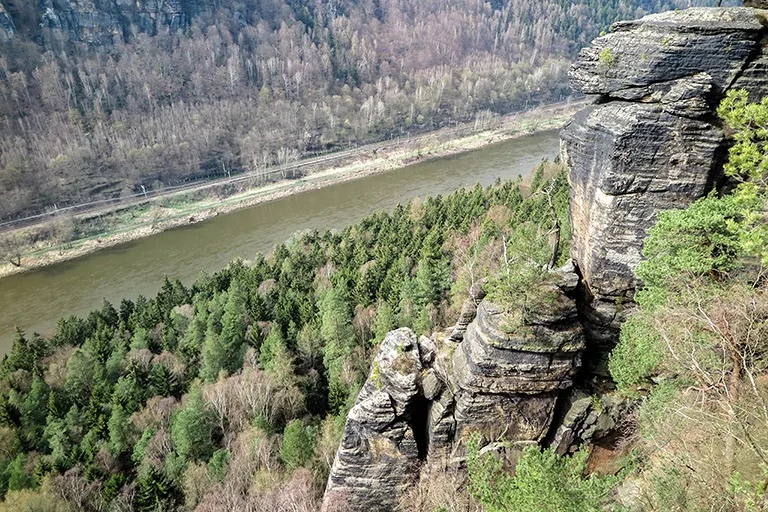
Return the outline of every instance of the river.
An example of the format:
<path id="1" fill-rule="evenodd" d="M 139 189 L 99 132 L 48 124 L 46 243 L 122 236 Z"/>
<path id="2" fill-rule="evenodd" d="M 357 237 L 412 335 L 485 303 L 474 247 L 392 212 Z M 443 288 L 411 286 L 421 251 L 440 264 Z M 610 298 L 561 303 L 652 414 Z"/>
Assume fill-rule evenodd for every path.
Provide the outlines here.
<path id="1" fill-rule="evenodd" d="M 298 230 L 342 228 L 373 212 L 392 209 L 397 204 L 418 197 L 450 193 L 462 187 L 492 184 L 497 178 L 510 179 L 527 174 L 545 157 L 553 159 L 559 150 L 558 131 L 549 131 L 488 146 L 480 150 L 426 162 L 284 198 L 227 214 L 196 224 L 163 232 L 156 235 L 110 248 L 70 261 L 0 279 L 0 354 L 8 353 L 16 325 L 26 332 L 51 333 L 59 317 L 73 315 L 81 316 L 100 306 L 105 298 L 117 306 L 122 298 L 135 299 L 138 295 L 154 296 L 164 275 L 190 285 L 202 272 L 215 272 L 237 258 L 250 259 L 260 252 L 266 253 Z"/>

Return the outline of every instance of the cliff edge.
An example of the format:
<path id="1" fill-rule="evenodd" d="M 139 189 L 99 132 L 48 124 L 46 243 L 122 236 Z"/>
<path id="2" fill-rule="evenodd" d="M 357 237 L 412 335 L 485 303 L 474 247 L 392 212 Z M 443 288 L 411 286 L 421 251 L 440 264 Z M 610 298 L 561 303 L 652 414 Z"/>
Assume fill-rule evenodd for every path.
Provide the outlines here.
<path id="1" fill-rule="evenodd" d="M 593 104 L 577 114 L 562 133 L 561 152 L 571 180 L 572 263 L 556 271 L 550 285 L 556 297 L 519 328 L 508 329 L 502 309 L 484 299 L 481 288 L 473 288 L 454 329 L 421 339 L 405 328 L 388 334 L 365 385 L 348 418 L 326 491 L 324 510 L 393 510 L 416 483 L 426 467 L 439 466 L 443 472 L 460 472 L 466 459 L 466 442 L 471 434 L 479 434 L 486 450 L 497 451 L 513 465 L 517 448 L 532 444 L 551 446 L 560 454 L 570 453 L 579 445 L 609 437 L 624 413 L 626 404 L 609 395 L 598 400 L 584 383 L 604 374 L 607 355 L 618 339 L 619 327 L 639 283 L 635 274 L 645 237 L 660 211 L 682 208 L 710 192 L 726 186 L 722 170 L 730 143 L 715 110 L 728 90 L 743 88 L 756 100 L 768 92 L 768 8 L 768 2 L 752 1 L 744 8 L 698 8 L 652 15 L 636 21 L 616 23 L 610 32 L 582 50 L 570 74 L 575 89 L 594 98 Z"/>
<path id="2" fill-rule="evenodd" d="M 642 243 L 660 211 L 683 208 L 712 190 L 724 186 L 722 170 L 729 143 L 715 110 L 728 89 L 747 89 L 754 100 L 768 92 L 767 11 L 745 8 L 697 8 L 651 15 L 636 21 L 616 23 L 609 34 L 599 38 L 581 52 L 569 75 L 575 90 L 594 97 L 594 104 L 580 112 L 562 132 L 561 155 L 567 166 L 572 189 L 571 212 L 573 235 L 572 255 L 584 279 L 579 307 L 585 319 L 591 362 L 603 361 L 617 339 L 618 329 L 638 282 L 634 272 L 641 259 Z"/>

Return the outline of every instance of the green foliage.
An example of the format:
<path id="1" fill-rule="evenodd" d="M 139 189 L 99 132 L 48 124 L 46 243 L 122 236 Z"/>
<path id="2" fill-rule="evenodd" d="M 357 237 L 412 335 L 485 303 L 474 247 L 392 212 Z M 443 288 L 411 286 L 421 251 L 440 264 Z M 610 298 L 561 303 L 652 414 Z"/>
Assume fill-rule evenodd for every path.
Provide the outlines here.
<path id="1" fill-rule="evenodd" d="M 212 478 L 217 481 L 222 482 L 226 475 L 231 455 L 229 451 L 225 449 L 220 449 L 215 451 L 208 462 L 208 471 Z"/>
<path id="2" fill-rule="evenodd" d="M 545 231 L 537 223 L 527 222 L 516 229 L 506 248 L 506 259 L 500 272 L 489 279 L 486 287 L 489 300 L 506 308 L 508 315 L 507 328 L 514 330 L 528 320 L 530 314 L 540 309 L 550 299 L 550 292 L 544 286 L 548 278 L 546 267 L 551 255 Z"/>
<path id="3" fill-rule="evenodd" d="M 717 278 L 732 270 L 742 250 L 736 223 L 741 217 L 741 209 L 737 200 L 732 196 L 718 197 L 712 194 L 697 201 L 685 210 L 673 210 L 660 213 L 656 224 L 650 231 L 644 245 L 643 254 L 647 259 L 638 266 L 637 274 L 643 281 L 644 288 L 635 297 L 640 305 L 650 309 L 663 303 L 667 289 L 682 280 L 702 276 Z"/>
<path id="4" fill-rule="evenodd" d="M 148 465 L 144 471 L 139 476 L 137 480 L 136 500 L 136 510 L 143 512 L 147 512 L 168 511 L 173 510 L 174 496 L 175 491 L 172 484 L 163 472 L 152 465 Z"/>
<path id="5" fill-rule="evenodd" d="M 392 329 L 407 324 L 426 332 L 447 325 L 452 275 L 463 262 L 455 255 L 467 238 L 482 252 L 511 231 L 527 232 L 535 221 L 546 223 L 544 234 L 551 228 L 551 209 L 543 193 L 523 194 L 517 182 L 499 183 L 486 189 L 476 187 L 371 216 L 339 232 L 308 232 L 276 247 L 272 256 L 257 256 L 248 266 L 238 261 L 216 274 L 204 275 L 190 287 L 165 279 L 156 297 L 122 301 L 118 310 L 107 303 L 84 318 L 62 319 L 50 340 L 18 333 L 14 348 L 0 370 L 0 449 L 1 464 L 8 469 L 0 480 L 0 491 L 10 478 L 20 488 L 80 466 L 96 500 L 108 509 L 110 500 L 123 500 L 126 489 L 136 489 L 136 510 L 177 509 L 181 504 L 189 468 L 206 468 L 200 481 L 232 484 L 230 467 L 263 453 L 280 456 L 274 474 L 288 474 L 281 469 L 309 468 L 322 481 L 338 445 L 345 417 L 366 377 L 375 345 Z M 556 177 L 555 209 L 567 215 L 567 194 L 559 196 L 564 179 Z M 541 166 L 536 191 L 551 184 Z M 567 221 L 563 222 L 562 255 L 567 253 Z M 284 435 L 279 447 L 271 448 L 269 436 Z M 496 269 L 491 265 L 478 270 L 478 278 Z M 482 232 L 482 240 L 474 240 L 467 234 Z M 319 436 L 312 425 L 322 425 Z"/>
<path id="6" fill-rule="evenodd" d="M 135 465 L 139 465 L 145 459 L 147 447 L 157 431 L 153 428 L 147 428 L 142 433 L 139 439 L 134 446 L 131 458 Z"/>
<path id="7" fill-rule="evenodd" d="M 630 316 L 622 326 L 619 342 L 610 355 L 609 362 L 609 369 L 612 377 L 618 388 L 625 391 L 632 391 L 633 387 L 645 382 L 654 372 L 663 359 L 664 348 L 658 332 L 642 314 Z"/>
<path id="8" fill-rule="evenodd" d="M 470 493 L 488 512 L 540 512 L 544 510 L 551 512 L 597 512 L 603 510 L 607 496 L 616 483 L 615 478 L 594 475 L 585 476 L 588 452 L 578 452 L 571 457 L 560 457 L 550 449 L 542 451 L 536 447 L 527 447 L 523 452 L 512 475 L 504 471 L 502 461 L 491 455 L 480 456 L 479 451 L 479 436 L 474 435 L 470 441 L 469 448 L 468 468 L 470 481 Z"/>
<path id="9" fill-rule="evenodd" d="M 556 297 L 546 285 L 549 279 L 549 267 L 554 258 L 555 265 L 562 263 L 568 252 L 568 242 L 570 238 L 569 212 L 568 208 L 569 186 L 562 171 L 556 177 L 546 182 L 542 179 L 536 184 L 531 197 L 519 205 L 512 220 L 512 231 L 503 237 L 505 245 L 500 271 L 489 278 L 486 287 L 490 300 L 505 308 L 507 312 L 506 328 L 513 331 L 528 321 L 531 314 L 547 306 Z M 551 240 L 559 232 L 560 243 L 553 258 L 554 245 Z"/>
<path id="10" fill-rule="evenodd" d="M 732 475 L 730 483 L 731 491 L 743 505 L 744 512 L 759 512 L 763 510 L 765 501 L 768 496 L 768 466 L 764 462 L 761 467 L 763 478 L 756 482 L 746 478 L 737 472 Z"/>
<path id="11" fill-rule="evenodd" d="M 680 385 L 673 380 L 667 380 L 653 387 L 649 395 L 643 399 L 642 405 L 638 410 L 638 423 L 640 435 L 649 438 L 653 438 L 658 434 L 657 429 L 657 425 L 663 425 L 662 419 L 668 416 L 670 407 L 673 405 L 680 391 Z"/>
<path id="12" fill-rule="evenodd" d="M 718 114 L 734 132 L 735 144 L 729 149 L 729 160 L 725 167 L 725 171 L 729 176 L 738 177 L 744 182 L 751 182 L 757 184 L 764 189 L 768 175 L 768 97 L 764 97 L 760 102 L 749 103 L 749 93 L 745 90 L 730 90 L 718 108 Z"/>
<path id="13" fill-rule="evenodd" d="M 213 452 L 213 441 L 212 437 L 214 424 L 213 416 L 203 398 L 201 388 L 193 387 L 188 394 L 186 405 L 175 414 L 172 424 L 171 435 L 176 451 L 181 458 L 186 461 L 207 460 Z"/>
<path id="14" fill-rule="evenodd" d="M 765 190 L 766 153 L 768 101 L 750 105 L 746 91 L 730 91 L 717 111 L 734 132 L 736 142 L 730 151 L 730 159 L 726 167 L 727 174 L 742 181 L 733 193 L 718 197 L 714 192 L 695 202 L 686 209 L 661 212 L 644 245 L 643 252 L 645 259 L 636 270 L 644 285 L 635 297 L 641 311 L 623 325 L 619 343 L 611 355 L 610 370 L 619 387 L 625 390 L 645 380 L 674 355 L 660 340 L 659 329 L 651 320 L 663 308 L 701 308 L 702 300 L 724 293 L 720 283 L 727 283 L 729 276 L 751 256 L 760 256 L 765 259 L 768 240 L 768 228 L 763 218 L 766 201 Z M 706 334 L 699 335 L 699 354 L 706 355 Z M 690 293 L 695 282 L 695 297 Z M 712 360 L 710 364 L 719 365 L 718 361 Z M 677 339 L 686 337 L 678 334 Z"/>
<path id="15" fill-rule="evenodd" d="M 129 421 L 129 416 L 125 410 L 121 405 L 117 404 L 113 406 L 108 423 L 109 437 L 109 446 L 110 450 L 114 456 L 118 457 L 130 450 L 132 446 L 133 427 Z"/>
<path id="16" fill-rule="evenodd" d="M 374 345 L 378 345 L 384 338 L 388 332 L 396 328 L 396 319 L 393 308 L 385 301 L 379 304 L 376 311 L 376 317 L 373 328 L 374 337 L 372 341 Z"/>
<path id="17" fill-rule="evenodd" d="M 293 469 L 303 466 L 310 460 L 314 452 L 315 440 L 315 429 L 304 425 L 302 421 L 298 420 L 292 420 L 286 427 L 283 433 L 283 439 L 280 448 L 280 457 L 283 462 L 288 468 Z"/>
<path id="18" fill-rule="evenodd" d="M 608 68 L 612 67 L 615 63 L 616 59 L 614 54 L 611 48 L 605 47 L 599 54 L 598 59 L 599 63 Z"/>
<path id="19" fill-rule="evenodd" d="M 27 456 L 24 454 L 19 454 L 6 468 L 3 475 L 3 480 L 7 481 L 7 489 L 10 491 L 33 488 L 37 485 L 37 481 L 27 468 Z"/>
<path id="20" fill-rule="evenodd" d="M 285 342 L 282 334 L 278 326 L 273 326 L 260 348 L 259 361 L 260 365 L 266 369 L 272 369 L 278 354 L 285 351 Z"/>
<path id="21" fill-rule="evenodd" d="M 641 510 L 759 510 L 764 504 L 764 448 L 768 427 L 765 417 L 766 391 L 760 380 L 768 369 L 764 340 L 768 331 L 768 293 L 763 276 L 768 257 L 768 224 L 765 219 L 768 160 L 768 100 L 749 104 L 746 91 L 731 91 L 717 111 L 732 131 L 735 140 L 725 172 L 739 184 L 721 197 L 713 193 L 682 210 L 661 213 L 644 244 L 645 259 L 636 270 L 644 286 L 635 296 L 639 307 L 623 325 L 619 342 L 611 354 L 609 368 L 619 390 L 633 392 L 639 384 L 651 392 L 640 401 L 636 414 L 638 434 L 634 441 L 645 462 L 639 468 L 644 484 L 638 504 Z"/>
<path id="22" fill-rule="evenodd" d="M 768 263 L 768 225 L 763 218 L 768 191 L 768 97 L 764 97 L 760 102 L 750 103 L 748 93 L 744 90 L 729 91 L 718 109 L 718 113 L 732 130 L 735 142 L 729 151 L 729 160 L 725 167 L 726 174 L 741 181 L 733 195 L 742 217 L 734 227 L 738 230 L 743 248 L 747 253 L 759 256 L 764 264 Z"/>

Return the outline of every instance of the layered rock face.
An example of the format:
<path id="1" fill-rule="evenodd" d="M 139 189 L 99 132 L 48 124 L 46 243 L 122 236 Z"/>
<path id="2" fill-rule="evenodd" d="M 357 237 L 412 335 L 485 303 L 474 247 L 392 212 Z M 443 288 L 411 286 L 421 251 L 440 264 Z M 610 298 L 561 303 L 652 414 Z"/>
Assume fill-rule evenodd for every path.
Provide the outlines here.
<path id="1" fill-rule="evenodd" d="M 639 20 L 614 24 L 611 33 L 598 39 L 581 52 L 570 74 L 574 89 L 595 97 L 595 104 L 579 113 L 562 133 L 561 155 L 568 167 L 572 190 L 573 255 L 583 275 L 585 285 L 582 306 L 592 347 L 604 355 L 615 342 L 623 308 L 638 284 L 634 271 L 640 261 L 643 241 L 660 211 L 684 207 L 719 186 L 728 144 L 715 110 L 720 100 L 730 88 L 746 88 L 755 100 L 768 92 L 768 53 L 766 49 L 766 12 L 748 8 L 694 8 L 683 11 L 654 14 Z"/>
<path id="2" fill-rule="evenodd" d="M 323 506 L 324 510 L 382 511 L 394 509 L 405 494 L 417 481 L 422 463 L 437 461 L 441 467 L 459 469 L 466 458 L 466 443 L 470 434 L 479 433 L 486 445 L 505 440 L 517 446 L 540 442 L 550 431 L 560 390 L 569 388 L 580 365 L 584 338 L 572 295 L 579 280 L 572 265 L 555 272 L 545 290 L 551 300 L 522 325 L 512 328 L 507 325 L 507 315 L 496 305 L 480 299 L 484 294 L 478 289 L 473 290 L 456 327 L 446 333 L 419 339 L 408 329 L 393 331 L 385 338 L 368 378 L 347 420 L 342 442 L 331 470 Z"/>
<path id="3" fill-rule="evenodd" d="M 461 444 L 470 433 L 479 432 L 487 441 L 495 441 L 502 438 L 517 441 L 540 441 L 546 434 L 552 419 L 558 391 L 572 386 L 574 373 L 581 363 L 581 352 L 584 347 L 584 339 L 575 304 L 566 294 L 574 290 L 577 280 L 572 272 L 564 272 L 558 275 L 559 281 L 548 289 L 554 299 L 551 305 L 537 314 L 523 325 L 512 329 L 506 326 L 506 316 L 500 308 L 487 301 L 480 303 L 475 321 L 470 324 L 462 342 L 455 350 L 450 370 L 446 375 L 454 400 L 456 429 L 453 444 Z"/>
<path id="4" fill-rule="evenodd" d="M 83 1 L 65 0 L 45 0 L 41 2 L 42 20 L 43 25 L 55 30 L 64 32 L 69 40 L 96 45 L 108 45 L 120 40 L 126 40 L 131 30 L 155 34 L 160 28 L 165 27 L 175 30 L 185 25 L 191 13 L 198 9 L 194 0 L 169 0 L 161 2 L 107 2 L 103 0 L 87 0 Z"/>
<path id="5" fill-rule="evenodd" d="M 415 334 L 407 328 L 389 332 L 383 341 L 369 376 L 348 416 L 341 444 L 337 452 L 326 489 L 323 511 L 349 510 L 385 511 L 394 510 L 398 499 L 416 480 L 420 462 L 426 449 L 425 442 L 426 403 L 423 396 L 421 379 L 422 371 L 434 355 L 424 344 L 420 345 Z"/>

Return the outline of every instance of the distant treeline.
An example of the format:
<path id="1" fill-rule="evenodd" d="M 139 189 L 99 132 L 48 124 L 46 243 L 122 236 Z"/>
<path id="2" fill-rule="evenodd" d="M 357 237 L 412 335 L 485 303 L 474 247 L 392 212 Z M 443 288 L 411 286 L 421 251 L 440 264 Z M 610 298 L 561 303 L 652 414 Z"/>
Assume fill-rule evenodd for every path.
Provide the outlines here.
<path id="1" fill-rule="evenodd" d="M 28 0 L 12 2 L 16 35 L 1 48 L 0 71 L 0 219 L 41 211 L 54 204 L 64 205 L 139 192 L 234 169 L 263 170 L 272 165 L 292 162 L 307 152 L 334 148 L 473 119 L 475 115 L 516 110 L 532 104 L 560 99 L 570 94 L 565 74 L 574 52 L 616 20 L 636 17 L 648 12 L 699 4 L 713 4 L 715 0 L 520 0 L 483 2 L 479 0 L 358 0 L 336 1 L 289 0 L 201 3 L 200 12 L 179 29 L 160 28 L 154 36 L 142 32 L 141 26 L 125 26 L 112 45 L 77 43 L 75 34 L 43 24 L 39 6 Z"/>

